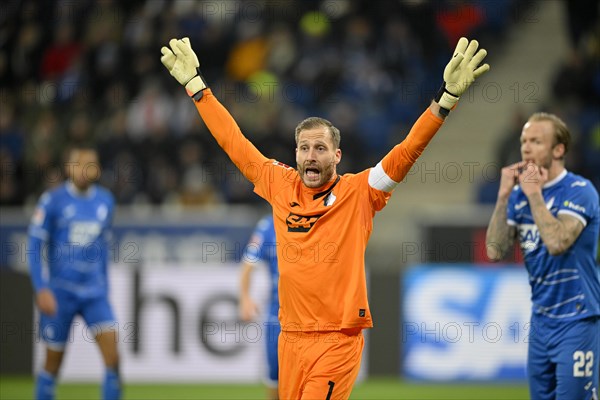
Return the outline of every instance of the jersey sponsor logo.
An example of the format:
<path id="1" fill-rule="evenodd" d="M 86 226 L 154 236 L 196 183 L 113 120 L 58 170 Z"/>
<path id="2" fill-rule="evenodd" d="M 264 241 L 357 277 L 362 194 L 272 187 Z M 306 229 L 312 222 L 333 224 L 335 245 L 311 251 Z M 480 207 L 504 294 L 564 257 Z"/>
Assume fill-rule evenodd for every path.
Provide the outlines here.
<path id="1" fill-rule="evenodd" d="M 76 209 L 74 205 L 72 204 L 64 208 L 62 214 L 63 212 L 63 217 L 66 219 L 68 219 L 72 218 L 75 214 L 76 213 Z"/>
<path id="2" fill-rule="evenodd" d="M 402 307 L 404 315 L 401 330 L 404 357 L 402 362 L 404 375 L 412 378 L 445 382 L 452 380 L 463 382 L 468 381 L 496 380 L 503 381 L 526 379 L 527 344 L 530 340 L 530 308 L 524 305 L 530 302 L 531 291 L 525 270 L 521 268 L 474 268 L 473 263 L 458 266 L 448 264 L 441 268 L 437 265 L 427 265 L 423 268 L 410 268 L 403 274 Z"/>
<path id="3" fill-rule="evenodd" d="M 585 187 L 587 184 L 587 182 L 583 181 L 576 181 L 571 184 L 571 187 L 577 187 L 575 186 Z"/>
<path id="4" fill-rule="evenodd" d="M 573 210 L 581 213 L 585 213 L 586 211 L 586 209 L 582 206 L 576 204 L 570 201 L 566 200 L 563 202 L 564 206 Z"/>
<path id="5" fill-rule="evenodd" d="M 539 230 L 535 224 L 519 224 L 519 233 L 520 245 L 524 253 L 527 254 L 536 249 L 539 245 L 540 239 Z"/>
<path id="6" fill-rule="evenodd" d="M 323 214 L 316 215 L 312 216 L 304 216 L 292 213 L 290 213 L 286 219 L 286 223 L 288 228 L 288 232 L 309 232 L 314 225 L 317 221 Z"/>
<path id="7" fill-rule="evenodd" d="M 299 203 L 295 202 L 291 202 L 289 203 L 290 207 L 296 207 L 300 205 Z"/>
<path id="8" fill-rule="evenodd" d="M 519 210 L 526 206 L 528 204 L 527 201 L 523 200 L 524 201 L 519 202 L 521 203 L 515 204 L 514 209 L 518 211 Z"/>
<path id="9" fill-rule="evenodd" d="M 69 229 L 69 242 L 75 245 L 83 246 L 94 242 L 99 236 L 102 230 L 101 224 L 96 221 L 75 221 L 70 224 Z"/>

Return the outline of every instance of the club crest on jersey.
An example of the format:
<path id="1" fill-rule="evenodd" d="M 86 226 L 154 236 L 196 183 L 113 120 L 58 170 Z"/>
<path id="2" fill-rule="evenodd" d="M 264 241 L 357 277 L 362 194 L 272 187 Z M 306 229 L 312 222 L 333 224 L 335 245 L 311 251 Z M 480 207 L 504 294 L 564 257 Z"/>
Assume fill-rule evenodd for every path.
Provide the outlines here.
<path id="1" fill-rule="evenodd" d="M 312 216 L 304 216 L 292 213 L 290 213 L 286 219 L 286 223 L 288 228 L 288 232 L 309 232 L 314 225 L 317 221 L 323 214 L 316 215 Z"/>
<path id="2" fill-rule="evenodd" d="M 71 204 L 67 206 L 62 210 L 63 217 L 66 219 L 70 219 L 75 215 L 76 211 L 75 205 Z"/>
<path id="3" fill-rule="evenodd" d="M 324 200 L 324 205 L 327 206 L 332 206 L 336 199 L 336 197 L 332 192 L 326 196 Z"/>

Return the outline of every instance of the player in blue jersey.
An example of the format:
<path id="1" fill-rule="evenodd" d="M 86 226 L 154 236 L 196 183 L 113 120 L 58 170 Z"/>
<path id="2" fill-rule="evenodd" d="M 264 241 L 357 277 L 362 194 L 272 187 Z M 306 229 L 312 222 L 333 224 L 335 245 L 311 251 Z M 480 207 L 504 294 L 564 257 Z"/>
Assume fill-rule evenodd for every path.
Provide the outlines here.
<path id="1" fill-rule="evenodd" d="M 58 187 L 43 194 L 39 201 L 29 227 L 29 267 L 37 305 L 40 312 L 40 333 L 46 345 L 45 362 L 37 377 L 35 395 L 36 399 L 53 399 L 57 377 L 62 361 L 74 317 L 79 314 L 87 324 L 89 333 L 93 334 L 101 352 L 106 367 L 102 393 L 103 399 L 120 399 L 121 387 L 118 370 L 117 327 L 114 314 L 108 300 L 108 238 L 114 211 L 114 198 L 108 191 L 93 183 L 99 178 L 100 172 L 97 153 L 93 148 L 78 147 L 71 149 L 66 167 L 67 181 Z"/>
<path id="2" fill-rule="evenodd" d="M 270 299 L 266 317 L 265 327 L 263 331 L 266 344 L 267 365 L 268 365 L 266 384 L 268 388 L 268 399 L 273 400 L 278 399 L 278 339 L 281 328 L 278 319 L 279 304 L 278 289 L 279 275 L 276 250 L 276 242 L 273 217 L 269 214 L 259 221 L 244 251 L 240 283 L 240 300 L 239 311 L 241 320 L 245 322 L 255 320 L 259 313 L 259 308 L 250 295 L 250 279 L 252 271 L 258 262 L 263 262 L 267 264 L 271 283 Z"/>
<path id="3" fill-rule="evenodd" d="M 488 257 L 495 262 L 502 259 L 516 238 L 520 243 L 532 290 L 532 313 L 529 336 L 528 372 L 531 400 L 560 399 L 598 399 L 600 347 L 600 269 L 596 262 L 600 225 L 599 196 L 590 181 L 565 169 L 564 159 L 570 143 L 570 133 L 565 123 L 553 114 L 537 113 L 532 115 L 524 126 L 521 135 L 521 149 L 522 161 L 502 169 L 501 181 L 496 204 L 487 232 L 486 244 Z"/>

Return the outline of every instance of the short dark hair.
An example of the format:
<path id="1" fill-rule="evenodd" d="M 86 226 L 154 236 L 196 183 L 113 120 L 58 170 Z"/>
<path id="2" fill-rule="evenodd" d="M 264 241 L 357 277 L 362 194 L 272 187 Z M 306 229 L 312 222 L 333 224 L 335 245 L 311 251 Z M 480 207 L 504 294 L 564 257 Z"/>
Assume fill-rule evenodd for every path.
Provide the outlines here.
<path id="1" fill-rule="evenodd" d="M 301 131 L 311 129 L 317 128 L 321 126 L 328 128 L 332 138 L 335 149 L 339 149 L 341 140 L 341 135 L 339 129 L 334 126 L 331 122 L 323 118 L 317 117 L 309 117 L 300 122 L 297 126 L 295 130 L 295 141 L 298 145 L 298 138 Z"/>
<path id="2" fill-rule="evenodd" d="M 85 143 L 73 143 L 68 145 L 67 148 L 71 151 L 89 151 L 98 152 L 97 148 L 91 144 L 87 143 L 83 142 Z"/>
<path id="3" fill-rule="evenodd" d="M 566 154 L 570 147 L 571 139 L 571 135 L 569 130 L 565 122 L 560 118 L 554 114 L 543 112 L 537 112 L 530 116 L 527 122 L 534 122 L 547 121 L 551 122 L 554 128 L 554 142 L 553 146 L 559 144 L 563 144 L 565 149 L 564 154 Z"/>
<path id="4" fill-rule="evenodd" d="M 97 157 L 99 157 L 99 153 L 96 147 L 88 143 L 72 143 L 67 145 L 63 153 L 63 157 L 62 157 L 65 162 L 69 162 L 73 156 L 75 152 L 83 152 L 87 151 L 95 153 Z"/>

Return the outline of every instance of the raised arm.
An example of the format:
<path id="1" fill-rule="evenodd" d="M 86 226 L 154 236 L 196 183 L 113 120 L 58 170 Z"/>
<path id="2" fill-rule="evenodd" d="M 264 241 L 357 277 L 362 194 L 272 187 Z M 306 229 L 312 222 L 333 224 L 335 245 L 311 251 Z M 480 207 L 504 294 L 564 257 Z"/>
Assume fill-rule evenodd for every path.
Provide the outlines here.
<path id="1" fill-rule="evenodd" d="M 444 82 L 430 106 L 421 116 L 413 126 L 405 140 L 390 151 L 372 171 L 369 180 L 372 187 L 389 192 L 404 178 L 430 141 L 442 125 L 443 121 L 456 104 L 460 97 L 477 78 L 489 70 L 489 64 L 479 65 L 487 55 L 485 48 L 478 51 L 479 43 L 475 40 L 469 41 L 465 38 L 460 38 L 452 58 L 447 65 L 443 74 Z"/>
<path id="2" fill-rule="evenodd" d="M 169 43 L 169 47 L 162 47 L 161 51 L 162 55 L 161 61 L 177 81 L 184 86 L 188 94 L 193 100 L 197 109 L 208 128 L 219 144 L 246 178 L 253 182 L 259 178 L 261 168 L 268 160 L 242 133 L 234 119 L 230 114 L 216 98 L 208 87 L 200 72 L 198 59 L 192 48 L 188 38 L 179 39 L 172 39 Z"/>
<path id="3" fill-rule="evenodd" d="M 203 120 L 213 136 L 217 141 L 219 145 L 228 155 L 237 167 L 243 174 L 246 178 L 253 182 L 260 176 L 262 166 L 268 162 L 268 158 L 263 155 L 242 133 L 236 122 L 230 114 L 212 93 L 210 89 L 203 90 L 203 97 L 199 100 L 194 102 L 197 109 Z"/>

